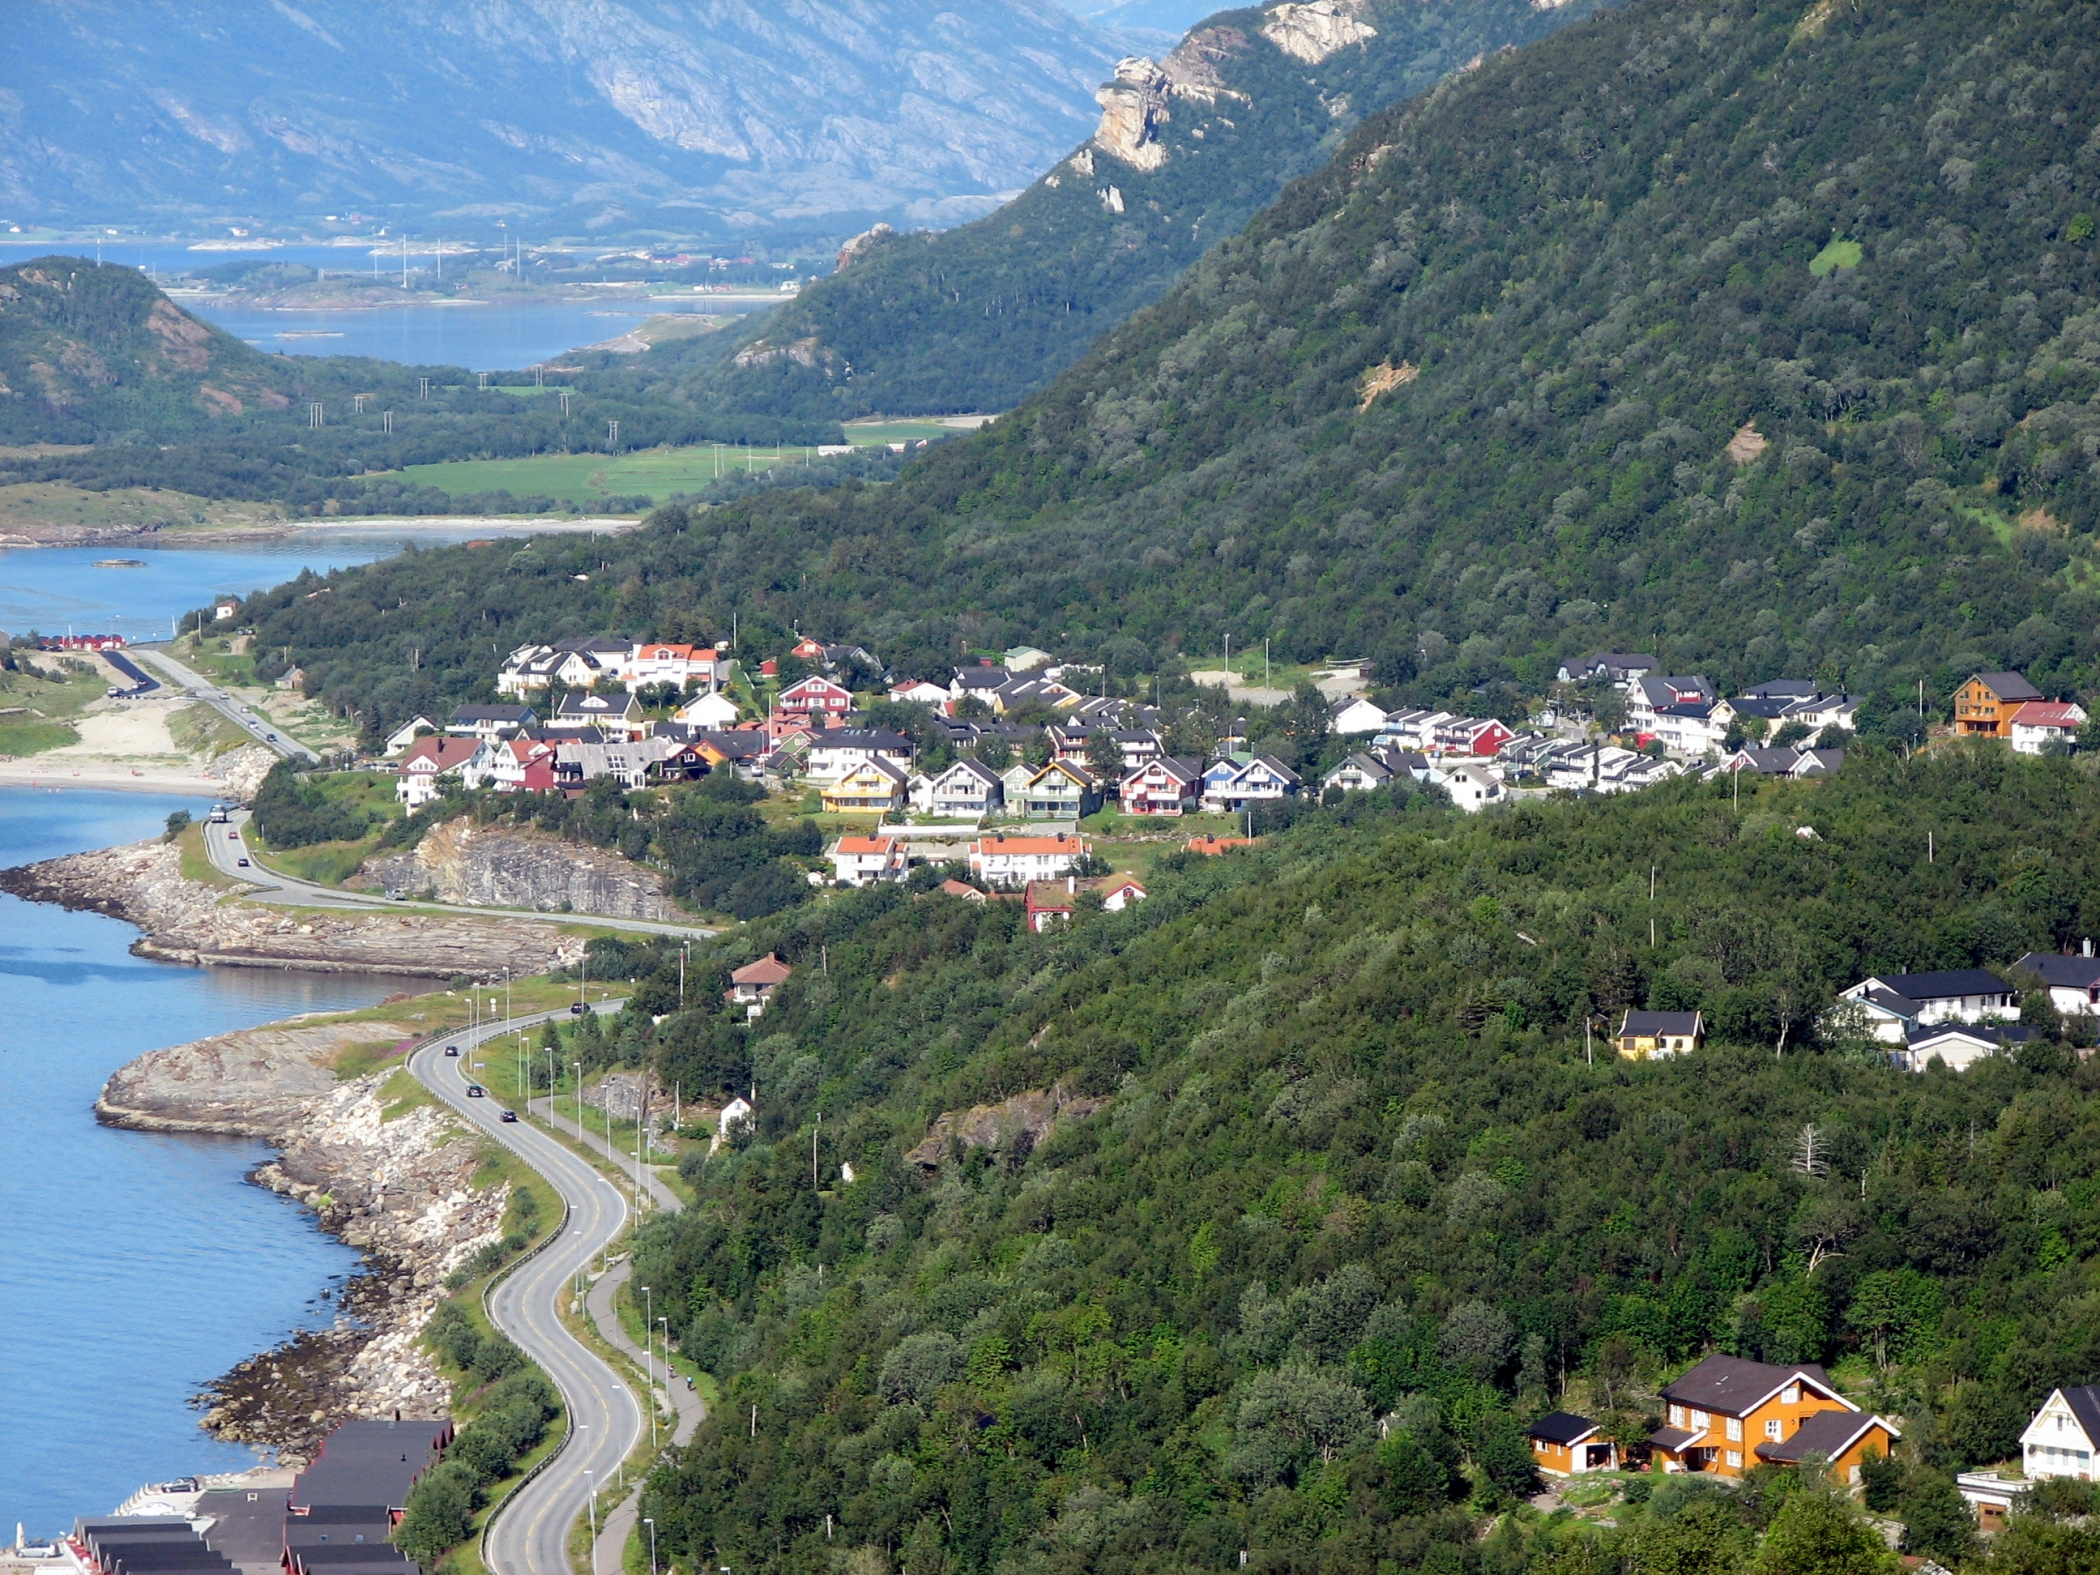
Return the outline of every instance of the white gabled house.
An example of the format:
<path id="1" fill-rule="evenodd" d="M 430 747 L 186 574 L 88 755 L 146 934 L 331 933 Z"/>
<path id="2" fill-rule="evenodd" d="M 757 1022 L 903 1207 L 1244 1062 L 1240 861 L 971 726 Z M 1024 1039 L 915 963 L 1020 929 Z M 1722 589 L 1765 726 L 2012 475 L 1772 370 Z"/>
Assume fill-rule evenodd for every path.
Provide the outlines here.
<path id="1" fill-rule="evenodd" d="M 1021 888 L 1031 881 L 1055 879 L 1069 875 L 1091 849 L 1083 839 L 1060 832 L 1052 836 L 994 835 L 981 837 L 972 843 L 968 857 L 971 873 L 982 881 Z"/>
<path id="2" fill-rule="evenodd" d="M 2096 1453 L 2100 1453 L 2100 1385 L 2053 1389 L 2020 1436 L 2023 1468 L 2027 1479 L 2066 1478 L 2094 1480 Z"/>
<path id="3" fill-rule="evenodd" d="M 975 759 L 962 758 L 934 777 L 920 776 L 914 779 L 911 798 L 914 809 L 937 818 L 956 819 L 975 819 L 1000 810 L 1005 802 L 1004 786 L 999 775 Z"/>
<path id="4" fill-rule="evenodd" d="M 1840 1000 L 1857 1003 L 1873 1036 L 1893 1045 L 1906 1045 L 1912 1029 L 1946 1022 L 1977 1023 L 1992 1015 L 2016 1016 L 2018 999 L 2010 986 L 1988 970 L 1969 969 L 1872 976 L 1840 992 Z"/>
<path id="5" fill-rule="evenodd" d="M 1329 730 L 1338 734 L 1375 734 L 1386 725 L 1387 713 L 1361 695 L 1349 697 L 1337 703 L 1330 709 Z"/>
<path id="6" fill-rule="evenodd" d="M 2020 958 L 2013 969 L 2016 975 L 2023 973 L 2035 975 L 2046 989 L 2051 1003 L 2063 1014 L 2086 1013 L 2100 1016 L 2100 959 L 2093 956 L 2093 942 L 2086 940 L 2082 955 L 2029 953 Z"/>
<path id="7" fill-rule="evenodd" d="M 426 716 L 418 714 L 387 735 L 384 752 L 388 757 L 401 753 L 409 747 L 420 734 L 437 734 L 443 731 L 436 723 Z"/>
<path id="8" fill-rule="evenodd" d="M 1501 779 L 1480 765 L 1469 763 L 1460 763 L 1435 771 L 1431 781 L 1444 788 L 1458 808 L 1470 813 L 1507 801 L 1508 791 Z"/>
<path id="9" fill-rule="evenodd" d="M 849 834 L 840 837 L 827 855 L 834 866 L 834 878 L 839 884 L 862 886 L 903 879 L 908 867 L 901 839 Z"/>
<path id="10" fill-rule="evenodd" d="M 1324 775 L 1321 780 L 1323 796 L 1328 791 L 1356 792 L 1371 791 L 1391 781 L 1395 773 L 1376 752 L 1353 753 Z"/>
<path id="11" fill-rule="evenodd" d="M 737 704 L 719 689 L 696 696 L 673 713 L 674 720 L 710 730 L 726 729 L 737 721 L 740 713 Z"/>

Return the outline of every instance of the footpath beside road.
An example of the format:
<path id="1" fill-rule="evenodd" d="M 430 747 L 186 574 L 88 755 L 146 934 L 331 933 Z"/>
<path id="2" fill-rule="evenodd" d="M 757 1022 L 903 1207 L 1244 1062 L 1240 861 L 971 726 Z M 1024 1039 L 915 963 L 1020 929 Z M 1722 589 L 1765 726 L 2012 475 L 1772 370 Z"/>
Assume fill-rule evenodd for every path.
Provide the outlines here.
<path id="1" fill-rule="evenodd" d="M 659 1377 L 654 1399 L 677 1418 L 667 1438 L 659 1431 L 659 1446 L 688 1441 L 706 1414 L 702 1398 L 665 1374 L 661 1357 L 645 1353 L 620 1323 L 616 1297 L 632 1271 L 624 1259 L 595 1276 L 584 1309 L 606 1343 L 634 1365 L 633 1383 L 571 1332 L 560 1319 L 563 1302 L 628 1226 L 634 1171 L 615 1150 L 608 1156 L 623 1172 L 619 1183 L 534 1121 L 543 1121 L 591 1149 L 600 1145 L 574 1121 L 554 1112 L 554 1098 L 528 1102 L 529 1121 L 504 1122 L 495 1099 L 467 1095 L 475 1049 L 571 1015 L 567 1010 L 514 1017 L 434 1040 L 410 1058 L 412 1074 L 470 1123 L 514 1152 L 557 1191 L 567 1210 L 563 1226 L 541 1251 L 498 1284 L 488 1303 L 492 1321 L 546 1370 L 563 1395 L 571 1426 L 562 1446 L 491 1518 L 483 1541 L 492 1575 L 572 1575 L 568 1550 L 569 1531 L 596 1499 L 600 1533 L 592 1550 L 591 1575 L 618 1575 L 628 1538 L 637 1524 L 639 1490 L 654 1460 L 637 1459 L 633 1489 L 615 1505 L 604 1491 L 649 1436 L 650 1425 L 634 1392 L 646 1368 Z M 643 1166 L 638 1190 L 660 1209 L 676 1210 L 681 1200 L 656 1174 Z M 459 1046 L 459 1057 L 445 1056 L 446 1045 Z"/>

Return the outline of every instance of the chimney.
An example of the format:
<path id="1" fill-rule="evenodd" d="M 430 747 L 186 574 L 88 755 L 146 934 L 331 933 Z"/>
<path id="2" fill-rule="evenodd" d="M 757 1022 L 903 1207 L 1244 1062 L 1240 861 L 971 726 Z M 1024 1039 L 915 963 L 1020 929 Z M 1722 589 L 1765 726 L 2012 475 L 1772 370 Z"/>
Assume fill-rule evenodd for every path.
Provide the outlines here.
<path id="1" fill-rule="evenodd" d="M 2083 942 L 2083 956 L 2089 959 L 2094 956 L 2094 944 L 2091 937 L 2086 937 Z"/>

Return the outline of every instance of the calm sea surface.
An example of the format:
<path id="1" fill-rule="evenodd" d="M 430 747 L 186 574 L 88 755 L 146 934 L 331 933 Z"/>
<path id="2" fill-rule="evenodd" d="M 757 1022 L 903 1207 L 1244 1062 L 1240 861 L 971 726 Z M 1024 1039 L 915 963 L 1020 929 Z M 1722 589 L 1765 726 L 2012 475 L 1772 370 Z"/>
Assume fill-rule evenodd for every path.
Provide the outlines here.
<path id="1" fill-rule="evenodd" d="M 0 1465 L 0 1526 L 24 1522 L 34 1536 L 69 1528 L 74 1515 L 106 1513 L 140 1484 L 198 1470 L 237 1470 L 255 1462 L 251 1450 L 215 1443 L 199 1430 L 188 1400 L 200 1384 L 301 1327 L 326 1326 L 334 1315 L 318 1294 L 352 1271 L 356 1255 L 316 1229 L 302 1209 L 242 1180 L 267 1152 L 254 1142 L 128 1133 L 97 1125 L 91 1106 L 106 1076 L 129 1058 L 151 1049 L 311 1010 L 372 1004 L 400 983 L 371 977 L 183 967 L 128 956 L 137 931 L 123 922 L 0 896 L 0 987 L 9 1029 L 0 1039 L 0 1099 L 8 1134 L 0 1149 Z M 194 800 L 0 787 L 0 862 L 12 864 L 141 839 Z"/>

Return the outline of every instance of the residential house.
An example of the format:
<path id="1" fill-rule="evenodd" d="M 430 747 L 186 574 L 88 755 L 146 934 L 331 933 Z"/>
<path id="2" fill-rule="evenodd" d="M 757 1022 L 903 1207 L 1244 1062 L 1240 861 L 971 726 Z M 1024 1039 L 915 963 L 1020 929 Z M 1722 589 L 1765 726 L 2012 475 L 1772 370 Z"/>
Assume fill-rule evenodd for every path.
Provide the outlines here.
<path id="1" fill-rule="evenodd" d="M 1840 992 L 1840 1000 L 1858 1002 L 1873 1036 L 1893 1045 L 1905 1045 L 1912 1028 L 1943 1022 L 1978 1023 L 1993 1014 L 2017 1014 L 2017 998 L 2011 987 L 1988 970 L 1971 969 L 1872 976 Z"/>
<path id="2" fill-rule="evenodd" d="M 462 771 L 462 783 L 470 790 L 489 789 L 500 792 L 551 791 L 557 787 L 556 746 L 549 741 L 519 736 L 482 740 L 474 757 Z"/>
<path id="3" fill-rule="evenodd" d="M 1627 1010 L 1615 1036 L 1620 1055 L 1626 1059 L 1642 1060 L 1661 1057 L 1672 1057 L 1697 1051 L 1704 1039 L 1703 1015 L 1698 1011 L 1639 1011 Z"/>
<path id="4" fill-rule="evenodd" d="M 1470 813 L 1507 801 L 1508 789 L 1500 778 L 1484 767 L 1469 762 L 1438 769 L 1431 779 L 1447 792 L 1456 806 Z"/>
<path id="5" fill-rule="evenodd" d="M 1210 834 L 1190 838 L 1186 845 L 1186 851 L 1205 856 L 1219 856 L 1236 849 L 1254 846 L 1260 839 L 1249 837 L 1229 837 Z"/>
<path id="6" fill-rule="evenodd" d="M 1556 676 L 1561 682 L 1583 683 L 1606 682 L 1624 689 L 1636 680 L 1654 673 L 1659 666 L 1657 659 L 1651 655 L 1622 653 L 1596 653 L 1561 665 Z"/>
<path id="7" fill-rule="evenodd" d="M 2023 1472 L 2030 1481 L 2059 1478 L 2087 1481 L 2095 1480 L 2095 1458 L 2100 1452 L 2100 1385 L 2053 1389 L 2020 1436 Z"/>
<path id="8" fill-rule="evenodd" d="M 769 740 L 763 732 L 711 731 L 696 733 L 689 741 L 712 770 L 725 770 L 745 781 L 759 781 L 761 774 L 759 763 L 770 750 Z"/>
<path id="9" fill-rule="evenodd" d="M 729 665 L 716 649 L 685 644 L 649 642 L 635 644 L 620 673 L 629 690 L 668 682 L 682 690 L 695 683 L 715 689 L 726 676 Z"/>
<path id="10" fill-rule="evenodd" d="M 755 1116 L 755 1105 L 744 1096 L 735 1096 L 717 1112 L 717 1130 L 710 1142 L 709 1153 L 710 1157 L 731 1140 L 738 1129 L 751 1127 Z M 757 1017 L 762 1010 L 762 1006 L 747 1007 L 747 1017 Z"/>
<path id="11" fill-rule="evenodd" d="M 1785 714 L 1785 721 L 1797 721 L 1819 733 L 1827 727 L 1835 726 L 1855 732 L 1856 716 L 1862 700 L 1858 697 L 1840 692 L 1828 694 L 1818 693 L 1792 703 Z"/>
<path id="12" fill-rule="evenodd" d="M 892 686 L 887 696 L 892 702 L 919 704 L 942 710 L 952 697 L 949 690 L 926 680 L 916 679 Z"/>
<path id="13" fill-rule="evenodd" d="M 1025 921 L 1032 932 L 1041 933 L 1070 923 L 1077 905 L 1077 883 L 1074 877 L 1068 876 L 1062 880 L 1032 881 L 1027 884 L 1025 898 Z"/>
<path id="14" fill-rule="evenodd" d="M 517 700 L 558 689 L 588 689 L 605 677 L 618 677 L 633 649 L 631 641 L 599 638 L 581 638 L 519 647 L 511 653 L 500 670 L 496 685 L 498 693 Z"/>
<path id="15" fill-rule="evenodd" d="M 1841 749 L 1747 747 L 1738 750 L 1721 763 L 1720 769 L 1726 771 L 1746 771 L 1754 775 L 1781 776 L 1798 779 L 1834 772 L 1842 766 L 1845 752 Z"/>
<path id="16" fill-rule="evenodd" d="M 819 716 L 835 721 L 844 718 L 853 708 L 853 694 L 846 687 L 820 675 L 813 675 L 784 688 L 775 702 L 774 709 L 781 717 L 809 718 Z"/>
<path id="17" fill-rule="evenodd" d="M 740 712 L 736 702 L 721 690 L 714 690 L 696 696 L 673 712 L 674 720 L 707 729 L 720 729 L 732 726 L 738 719 Z"/>
<path id="18" fill-rule="evenodd" d="M 1719 698 L 1717 688 L 1708 679 L 1698 675 L 1652 676 L 1638 678 L 1628 687 L 1628 722 L 1637 732 L 1647 734 L 1656 733 L 1656 712 L 1664 708 L 1702 702 L 1710 704 Z"/>
<path id="19" fill-rule="evenodd" d="M 1321 778 L 1322 795 L 1332 791 L 1351 792 L 1372 791 L 1390 782 L 1395 775 L 1394 769 L 1386 764 L 1381 752 L 1375 750 L 1351 754 Z"/>
<path id="20" fill-rule="evenodd" d="M 1119 912 L 1148 898 L 1148 892 L 1136 878 L 1126 875 L 1112 879 L 1097 887 L 1101 894 L 1103 910 L 1109 912 Z"/>
<path id="21" fill-rule="evenodd" d="M 1043 731 L 1055 757 L 1088 767 L 1094 738 L 1105 735 L 1117 748 L 1123 773 L 1127 773 L 1163 753 L 1163 747 L 1156 733 L 1141 729 L 1121 729 L 1075 721 L 1070 724 L 1053 724 Z"/>
<path id="22" fill-rule="evenodd" d="M 1684 702 L 1655 708 L 1647 730 L 1668 749 L 1687 758 L 1715 753 L 1723 746 L 1733 716 L 1725 703 L 1701 700 Z"/>
<path id="23" fill-rule="evenodd" d="M 1871 1452 L 1887 1457 L 1899 1433 L 1881 1417 L 1865 1415 L 1837 1390 L 1822 1367 L 1815 1364 L 1777 1365 L 1714 1354 L 1660 1391 L 1666 1408 L 1666 1425 L 1650 1437 L 1651 1468 L 1669 1472 L 1703 1471 L 1741 1477 L 1756 1459 L 1790 1465 L 1815 1454 L 1827 1462 L 1832 1475 L 1841 1482 L 1857 1482 L 1860 1462 Z"/>
<path id="24" fill-rule="evenodd" d="M 597 729 L 607 739 L 639 740 L 647 735 L 649 724 L 633 694 L 606 695 L 586 692 L 571 692 L 563 695 L 549 720 L 550 728 L 561 730 L 588 727 Z"/>
<path id="25" fill-rule="evenodd" d="M 457 781 L 482 747 L 481 740 L 433 735 L 418 739 L 407 748 L 401 763 L 396 791 L 399 800 L 412 814 L 439 796 L 446 779 Z"/>
<path id="26" fill-rule="evenodd" d="M 1271 756 L 1235 756 L 1212 767 L 1205 775 L 1202 802 L 1204 808 L 1213 812 L 1240 813 L 1258 803 L 1273 802 L 1296 794 L 1302 784 L 1298 773 Z"/>
<path id="27" fill-rule="evenodd" d="M 1041 767 L 1018 755 L 1007 768 L 999 773 L 1004 805 L 1008 813 L 1024 815 L 1029 786 Z"/>
<path id="28" fill-rule="evenodd" d="M 942 894 L 955 897 L 981 905 L 988 901 L 987 893 L 978 888 L 952 878 L 943 880 L 936 890 Z"/>
<path id="29" fill-rule="evenodd" d="M 522 704 L 464 705 L 455 711 L 445 731 L 454 736 L 492 740 L 538 725 L 538 715 L 530 706 Z"/>
<path id="30" fill-rule="evenodd" d="M 1030 646 L 1020 646 L 1004 652 L 1003 663 L 1011 671 L 1017 673 L 1033 672 L 1050 666 L 1055 661 L 1052 654 Z"/>
<path id="31" fill-rule="evenodd" d="M 1034 773 L 1027 782 L 1020 809 L 1030 819 L 1078 819 L 1097 811 L 1103 802 L 1100 784 L 1088 769 L 1065 760 L 1053 760 Z"/>
<path id="32" fill-rule="evenodd" d="M 834 867 L 834 878 L 840 885 L 867 886 L 882 882 L 901 880 L 907 871 L 907 861 L 901 838 L 847 834 L 840 837 L 827 854 Z"/>
<path id="33" fill-rule="evenodd" d="M 1127 814 L 1177 816 L 1194 807 L 1199 797 L 1202 774 L 1195 760 L 1160 755 L 1127 772 L 1118 785 L 1118 796 L 1122 810 Z"/>
<path id="34" fill-rule="evenodd" d="M 971 845 L 967 860 L 972 874 L 984 882 L 1024 888 L 1028 882 L 1058 878 L 1074 873 L 1076 865 L 1090 854 L 1089 845 L 1079 837 L 1060 832 L 1052 836 L 1030 836 L 995 834 L 976 839 Z"/>
<path id="35" fill-rule="evenodd" d="M 901 813 L 907 805 L 910 777 L 905 768 L 886 758 L 877 756 L 864 759 L 820 788 L 825 813 Z"/>
<path id="36" fill-rule="evenodd" d="M 975 759 L 963 758 L 932 778 L 916 778 L 912 806 L 923 813 L 939 818 L 979 818 L 998 811 L 1004 806 L 1004 788 L 999 775 Z"/>
<path id="37" fill-rule="evenodd" d="M 1539 1419 L 1528 1430 L 1536 1469 L 1555 1476 L 1575 1476 L 1590 1471 L 1615 1469 L 1618 1463 L 1617 1445 L 1601 1436 L 1599 1424 L 1575 1414 L 1557 1411 Z"/>
<path id="38" fill-rule="evenodd" d="M 871 761 L 880 760 L 908 771 L 915 751 L 912 741 L 903 735 L 882 729 L 834 728 L 813 734 L 808 748 L 806 771 L 807 779 L 816 784 L 837 780 L 855 767 Z"/>
<path id="39" fill-rule="evenodd" d="M 1962 1496 L 1975 1511 L 1979 1529 L 1989 1534 L 2003 1530 L 2010 1515 L 2032 1489 L 2033 1481 L 2021 1476 L 2002 1477 L 1995 1469 L 1956 1473 L 1955 1483 Z"/>
<path id="40" fill-rule="evenodd" d="M 1427 752 L 1434 746 L 1436 730 L 1445 723 L 1457 720 L 1453 713 L 1412 708 L 1406 708 L 1389 714 L 1385 723 L 1378 731 L 1373 744 L 1379 748 L 1399 748 Z"/>
<path id="41" fill-rule="evenodd" d="M 1797 779 L 1833 773 L 1842 767 L 1846 752 L 1839 748 L 1805 748 L 1800 751 L 1790 774 Z"/>
<path id="42" fill-rule="evenodd" d="M 1386 725 L 1387 713 L 1361 695 L 1344 698 L 1330 707 L 1329 730 L 1337 734 L 1375 734 Z"/>
<path id="43" fill-rule="evenodd" d="M 2074 746 L 2079 731 L 2089 719 L 2086 711 L 2074 702 L 2029 701 L 2018 706 L 2009 717 L 2007 735 L 2015 752 L 2040 755 L 2051 745 Z"/>
<path id="44" fill-rule="evenodd" d="M 1493 758 L 1513 736 L 1512 730 L 1496 718 L 1451 717 L 1435 726 L 1430 742 L 1432 752 L 1444 755 L 1460 755 L 1483 759 Z"/>
<path id="45" fill-rule="evenodd" d="M 665 763 L 688 748 L 674 740 L 656 738 L 634 739 L 615 738 L 603 743 L 562 740 L 555 745 L 555 774 L 566 785 L 580 784 L 608 776 L 627 789 L 642 788 L 663 777 Z"/>
<path id="46" fill-rule="evenodd" d="M 1982 672 L 1974 675 L 1956 690 L 1953 703 L 1955 727 L 1958 735 L 2003 738 L 2011 738 L 2011 717 L 2025 703 L 2044 700 L 2041 692 L 2017 672 Z"/>
<path id="47" fill-rule="evenodd" d="M 755 1019 L 761 1015 L 778 986 L 792 975 L 793 969 L 775 953 L 769 952 L 766 956 L 732 971 L 731 986 L 725 997 L 732 1003 L 745 1005 L 748 1019 Z"/>
<path id="48" fill-rule="evenodd" d="M 298 689 L 303 685 L 305 676 L 303 667 L 295 665 L 278 676 L 274 681 L 274 685 L 278 690 L 287 691 Z"/>
<path id="49" fill-rule="evenodd" d="M 995 712 L 1002 715 L 1024 704 L 1040 704 L 1060 709 L 1076 705 L 1083 699 L 1079 692 L 1060 682 L 1046 677 L 1029 679 L 1017 679 L 991 692 L 987 698 Z"/>
<path id="50" fill-rule="evenodd" d="M 2038 979 L 2058 1011 L 2066 1015 L 2081 1013 L 2100 1015 L 2100 959 L 2095 958 L 2092 940 L 2083 942 L 2082 955 L 2030 953 L 2021 957 L 2012 969 L 2014 976 L 2031 975 Z"/>
<path id="51" fill-rule="evenodd" d="M 389 757 L 396 755 L 407 749 L 419 735 L 435 735 L 443 731 L 435 722 L 426 716 L 419 714 L 405 722 L 388 734 L 385 741 L 384 754 Z"/>
<path id="52" fill-rule="evenodd" d="M 1980 1060 L 1997 1056 L 2038 1036 L 2036 1028 L 2015 1024 L 1977 1026 L 1959 1023 L 1940 1023 L 1917 1026 L 1908 1031 L 1902 1048 L 1892 1052 L 1889 1059 L 1901 1069 L 1916 1072 L 1926 1071 L 1936 1059 L 1951 1071 L 1964 1072 Z"/>
<path id="53" fill-rule="evenodd" d="M 1016 675 L 1004 667 L 987 664 L 957 667 L 948 690 L 951 702 L 974 697 L 990 707 L 997 692 L 1014 681 Z"/>

